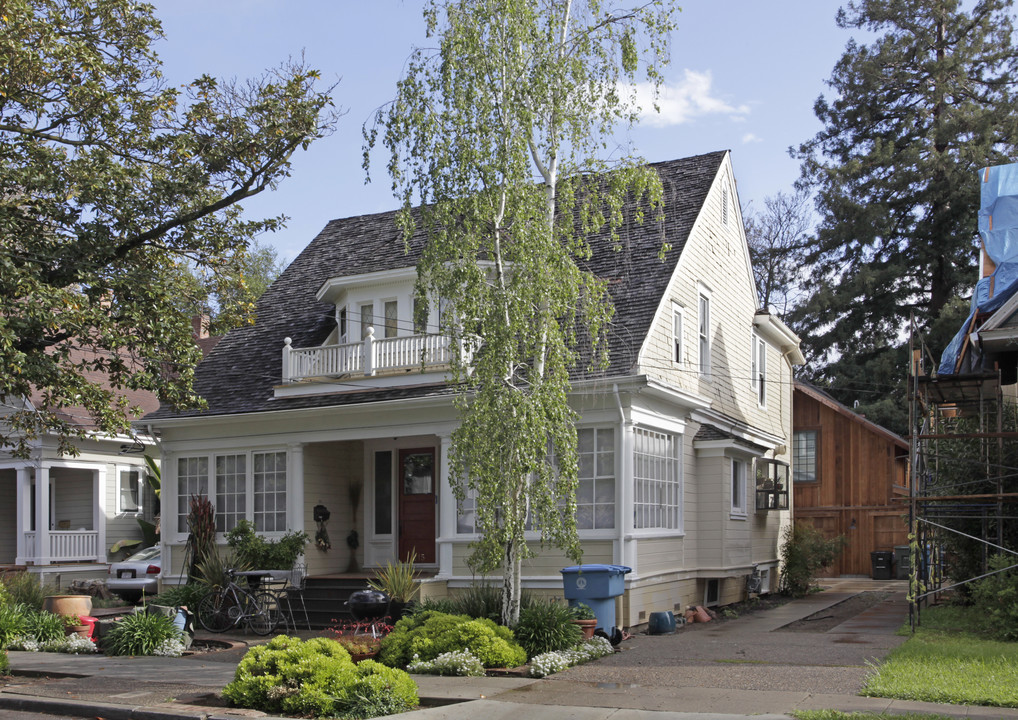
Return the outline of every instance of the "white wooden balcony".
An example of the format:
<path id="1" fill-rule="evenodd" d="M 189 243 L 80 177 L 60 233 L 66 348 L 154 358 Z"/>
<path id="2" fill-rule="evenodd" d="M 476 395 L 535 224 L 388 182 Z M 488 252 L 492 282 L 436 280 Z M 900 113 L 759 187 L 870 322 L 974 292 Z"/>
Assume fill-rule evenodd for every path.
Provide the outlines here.
<path id="1" fill-rule="evenodd" d="M 25 532 L 25 560 L 38 564 L 39 558 L 46 558 L 50 562 L 104 561 L 105 557 L 100 558 L 99 551 L 99 532 L 90 530 L 65 531 L 57 530 L 52 530 L 48 532 L 49 547 L 47 552 L 40 552 L 37 544 L 35 532 Z"/>
<path id="2" fill-rule="evenodd" d="M 368 328 L 367 336 L 361 342 L 300 348 L 291 347 L 291 338 L 285 338 L 282 354 L 282 380 L 284 384 L 320 379 L 359 377 L 369 377 L 417 371 L 424 372 L 439 372 L 448 368 L 455 352 L 460 352 L 445 335 L 414 335 L 378 339 L 374 337 L 374 328 Z"/>

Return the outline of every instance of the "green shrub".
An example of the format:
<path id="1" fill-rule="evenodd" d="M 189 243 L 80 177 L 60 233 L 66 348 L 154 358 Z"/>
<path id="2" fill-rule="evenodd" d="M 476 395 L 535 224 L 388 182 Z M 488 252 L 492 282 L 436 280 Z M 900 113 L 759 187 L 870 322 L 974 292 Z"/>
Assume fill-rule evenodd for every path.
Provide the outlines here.
<path id="1" fill-rule="evenodd" d="M 65 635 L 65 622 L 63 616 L 41 610 L 26 612 L 26 621 L 25 634 L 31 636 L 41 643 L 62 639 Z"/>
<path id="2" fill-rule="evenodd" d="M 978 615 L 984 622 L 986 632 L 991 636 L 1001 640 L 1010 641 L 1018 641 L 1018 569 L 1003 570 L 1018 561 L 1017 557 L 998 554 L 990 558 L 989 565 L 991 571 L 999 571 L 972 583 L 972 595 Z"/>
<path id="3" fill-rule="evenodd" d="M 288 570 L 292 568 L 296 560 L 310 540 L 310 536 L 304 531 L 287 531 L 278 541 L 271 541 L 255 533 L 254 524 L 247 520 L 240 520 L 237 525 L 226 534 L 227 544 L 235 550 L 240 561 L 253 569 L 271 569 Z"/>
<path id="4" fill-rule="evenodd" d="M 5 576 L 3 582 L 12 603 L 22 603 L 35 610 L 41 610 L 46 596 L 56 593 L 54 588 L 42 585 L 37 575 L 27 572 L 17 572 Z"/>
<path id="5" fill-rule="evenodd" d="M 498 623 L 501 618 L 501 589 L 492 585 L 476 584 L 470 587 L 464 592 L 455 597 L 455 603 L 458 608 L 458 614 L 466 615 L 474 619 L 486 618 Z"/>
<path id="6" fill-rule="evenodd" d="M 133 615 L 128 615 L 116 623 L 103 641 L 103 651 L 109 655 L 152 655 L 156 649 L 170 640 L 179 639 L 180 633 L 170 618 L 160 614 L 138 613 Z"/>
<path id="7" fill-rule="evenodd" d="M 159 594 L 145 599 L 147 605 L 160 605 L 174 607 L 185 606 L 192 610 L 196 609 L 199 602 L 208 591 L 208 586 L 201 583 L 193 583 L 169 587 Z"/>
<path id="8" fill-rule="evenodd" d="M 21 603 L 11 603 L 0 607 L 0 647 L 5 648 L 15 637 L 27 635 L 28 619 L 28 614 L 34 611 L 28 606 Z"/>
<path id="9" fill-rule="evenodd" d="M 519 622 L 514 629 L 515 638 L 527 653 L 527 657 L 531 658 L 546 652 L 561 650 L 577 645 L 582 639 L 582 630 L 573 622 L 574 616 L 573 610 L 567 606 L 553 601 L 534 602 L 530 607 L 521 610 Z"/>
<path id="10" fill-rule="evenodd" d="M 319 717 L 366 717 L 403 712 L 418 706 L 417 686 L 406 673 L 367 660 L 355 666 L 346 651 L 336 641 L 326 638 L 314 638 L 304 642 L 294 637 L 278 636 L 265 645 L 255 647 L 248 651 L 238 666 L 234 680 L 224 688 L 223 694 L 232 704 L 269 713 Z"/>
<path id="11" fill-rule="evenodd" d="M 6 676 L 10 675 L 10 666 L 8 654 L 6 650 L 0 648 L 0 676 Z"/>
<path id="12" fill-rule="evenodd" d="M 825 538 L 821 532 L 808 523 L 796 522 L 785 529 L 781 551 L 782 562 L 779 591 L 793 597 L 804 597 L 815 589 L 817 575 L 822 569 L 830 566 L 835 561 L 847 542 L 843 535 L 829 540 Z"/>
<path id="13" fill-rule="evenodd" d="M 444 653 L 461 650 L 468 650 L 479 659 L 485 667 L 516 667 L 526 662 L 526 652 L 516 643 L 512 632 L 488 619 L 473 619 L 465 615 L 452 615 L 430 611 L 426 611 L 398 621 L 392 632 L 383 639 L 379 660 L 390 667 L 406 667 L 417 656 L 419 660 L 431 660 Z"/>

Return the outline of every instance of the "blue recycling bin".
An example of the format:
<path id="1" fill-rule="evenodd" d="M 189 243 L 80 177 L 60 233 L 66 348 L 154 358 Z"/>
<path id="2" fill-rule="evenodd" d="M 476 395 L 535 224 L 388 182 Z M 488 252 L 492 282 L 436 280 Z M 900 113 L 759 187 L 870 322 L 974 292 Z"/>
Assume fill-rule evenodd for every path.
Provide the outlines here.
<path id="1" fill-rule="evenodd" d="M 593 610 L 598 622 L 598 627 L 609 633 L 616 625 L 615 602 L 614 598 L 623 594 L 625 586 L 625 574 L 631 572 L 631 568 L 621 565 L 588 564 L 562 568 L 564 598 L 568 600 L 571 607 L 582 603 L 587 605 Z"/>

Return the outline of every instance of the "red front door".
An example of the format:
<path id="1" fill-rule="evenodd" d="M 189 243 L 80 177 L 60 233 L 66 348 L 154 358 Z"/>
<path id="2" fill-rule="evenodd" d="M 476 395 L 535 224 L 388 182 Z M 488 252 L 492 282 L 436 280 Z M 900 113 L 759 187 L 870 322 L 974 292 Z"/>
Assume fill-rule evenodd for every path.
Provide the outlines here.
<path id="1" fill-rule="evenodd" d="M 416 562 L 421 563 L 436 563 L 435 537 L 436 533 L 436 501 L 435 491 L 436 465 L 434 448 L 400 450 L 397 481 L 398 489 L 398 518 L 399 528 L 398 551 L 401 560 L 407 560 L 412 553 L 416 553 Z"/>

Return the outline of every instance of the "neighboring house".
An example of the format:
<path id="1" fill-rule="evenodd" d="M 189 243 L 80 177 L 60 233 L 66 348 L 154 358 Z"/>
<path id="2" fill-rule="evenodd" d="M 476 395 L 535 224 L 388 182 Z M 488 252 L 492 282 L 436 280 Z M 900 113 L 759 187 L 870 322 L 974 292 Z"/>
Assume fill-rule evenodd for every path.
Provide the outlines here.
<path id="1" fill-rule="evenodd" d="M 847 408 L 822 391 L 804 382 L 796 381 L 793 408 L 793 493 L 794 519 L 808 521 L 828 537 L 844 536 L 849 542 L 828 574 L 835 576 L 870 576 L 872 569 L 871 551 L 893 551 L 894 547 L 908 544 L 908 444 L 904 439 Z"/>
<path id="2" fill-rule="evenodd" d="M 197 369 L 196 389 L 209 403 L 205 412 L 181 414 L 160 410 L 144 419 L 162 438 L 164 581 L 180 581 L 189 497 L 206 493 L 215 506 L 220 534 L 246 518 L 270 538 L 292 528 L 315 532 L 314 507 L 328 508 L 332 548 L 326 552 L 307 547 L 310 576 L 343 573 L 352 563 L 369 570 L 415 550 L 420 568 L 431 574 L 424 592 L 435 597 L 477 581 L 467 563 L 474 534 L 472 498 L 459 507 L 448 482 L 448 451 L 458 417 L 444 376 L 454 346 L 413 323 L 413 291 L 421 238 L 416 238 L 407 254 L 392 212 L 331 221 L 260 299 L 256 325 L 230 332 Z M 789 521 L 787 468 L 792 426 L 791 365 L 803 362 L 797 339 L 778 318 L 759 311 L 729 153 L 718 152 L 655 165 L 664 186 L 666 221 L 623 227 L 618 251 L 605 237 L 594 238 L 590 269 L 608 280 L 616 310 L 610 342 L 611 363 L 606 372 L 578 377 L 572 386 L 581 461 L 577 519 L 586 562 L 629 565 L 619 625 L 644 623 L 651 612 L 742 598 L 754 566 L 774 578 L 781 528 Z M 561 567 L 573 564 L 556 551 L 547 549 L 524 565 L 524 587 L 561 595 Z M 663 241 L 673 246 L 662 261 L 657 258 Z M 356 532 L 356 548 L 343 541 Z M 436 309 L 427 325 L 437 327 Z"/>
<path id="3" fill-rule="evenodd" d="M 0 566 L 20 566 L 65 585 L 74 578 L 105 577 L 111 549 L 118 541 L 143 539 L 137 519 L 154 520 L 156 497 L 146 481 L 145 453 L 158 457 L 159 452 L 143 423 L 132 437 L 91 434 L 87 440 L 77 442 L 78 456 L 61 455 L 56 436 L 43 435 L 33 443 L 29 458 L 21 459 L 0 451 L 0 496 L 9 500 L 0 504 Z M 121 394 L 145 413 L 158 409 L 159 402 L 153 393 L 124 390 Z M 73 426 L 89 429 L 93 421 L 83 407 L 62 408 L 61 415 Z M 37 407 L 42 397 L 37 393 L 5 405 L 0 417 L 16 408 Z M 205 353 L 214 346 L 215 339 L 196 329 L 196 342 Z M 104 376 L 94 371 L 87 374 L 90 380 L 101 383 Z"/>

